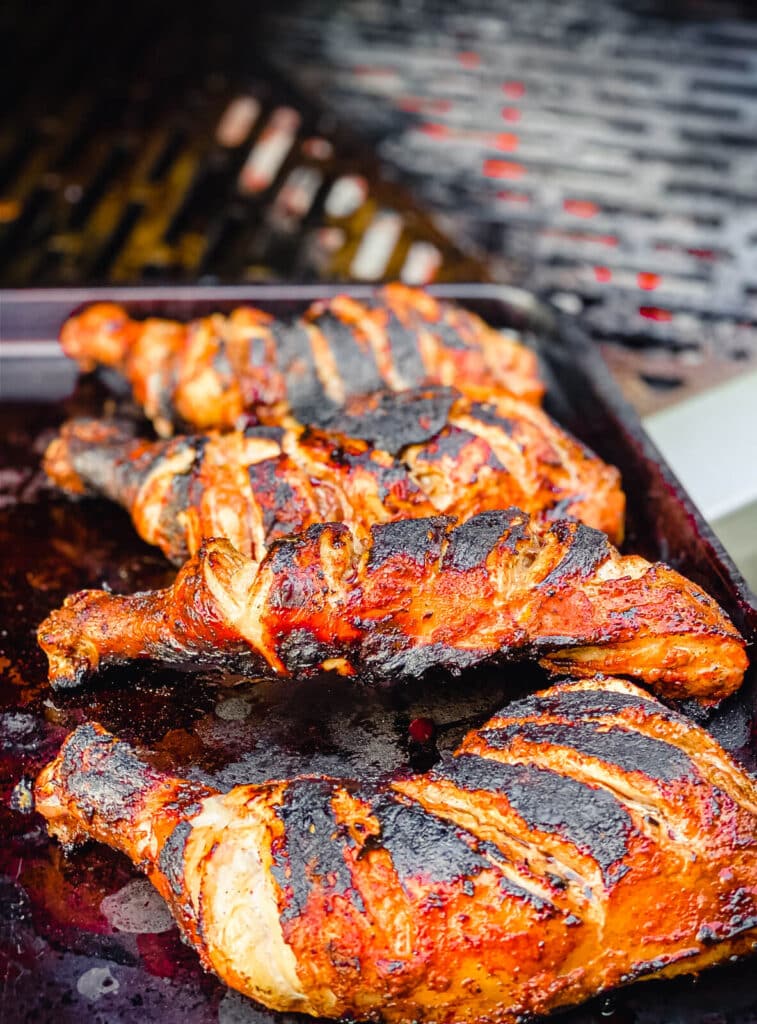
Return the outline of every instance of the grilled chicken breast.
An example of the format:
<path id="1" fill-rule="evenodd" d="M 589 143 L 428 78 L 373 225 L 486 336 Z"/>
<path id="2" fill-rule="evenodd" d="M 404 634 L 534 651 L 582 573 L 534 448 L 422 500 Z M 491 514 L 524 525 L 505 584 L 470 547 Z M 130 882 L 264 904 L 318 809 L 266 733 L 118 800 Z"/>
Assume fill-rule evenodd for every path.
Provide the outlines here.
<path id="1" fill-rule="evenodd" d="M 68 845 L 91 837 L 123 852 L 143 869 L 167 902 L 202 963 L 227 983 L 273 1009 L 360 1020 L 515 1024 L 639 978 L 667 977 L 693 971 L 757 949 L 757 787 L 707 733 L 626 682 L 599 678 L 554 687 L 503 709 L 427 775 L 397 775 L 378 785 L 317 776 L 236 787 L 226 794 L 155 771 L 128 746 L 94 724 L 80 725 L 36 782 L 36 805 L 53 835 Z"/>
<path id="2" fill-rule="evenodd" d="M 453 385 L 475 399 L 504 393 L 537 403 L 544 392 L 533 351 L 488 326 L 477 316 L 453 304 L 439 301 L 422 291 L 394 283 L 379 290 L 372 301 L 360 301 L 343 295 L 313 304 L 303 317 L 284 322 L 254 308 L 239 308 L 227 316 L 215 315 L 187 324 L 151 318 L 141 322 L 132 320 L 123 308 L 113 304 L 97 304 L 68 320 L 61 332 L 61 347 L 87 371 L 99 366 L 113 367 L 127 378 L 137 400 L 160 434 L 168 435 L 178 422 L 200 429 L 233 428 L 245 411 L 258 410 L 265 418 L 290 408 L 303 423 L 358 394 L 384 389 L 401 390 L 425 384 Z"/>
<path id="3" fill-rule="evenodd" d="M 241 553 L 260 559 L 274 540 L 323 521 L 345 521 L 356 534 L 365 534 L 372 524 L 451 511 L 464 518 L 478 512 L 515 505 L 532 514 L 574 516 L 608 533 L 617 544 L 623 537 L 624 498 L 618 473 L 564 432 L 539 409 L 517 399 L 506 399 L 500 411 L 439 388 L 369 396 L 330 421 L 332 430 L 311 429 L 292 422 L 289 427 L 253 426 L 241 431 L 195 435 L 151 443 L 135 437 L 126 428 L 96 420 L 71 420 L 48 448 L 44 465 L 50 479 L 71 493 L 101 493 L 127 507 L 142 538 L 158 546 L 178 565 L 197 552 L 203 539 L 227 537 Z M 372 442 L 375 437 L 392 445 L 397 457 Z"/>
<path id="4" fill-rule="evenodd" d="M 665 565 L 634 556 L 621 556 L 600 532 L 573 521 L 559 520 L 550 526 L 531 522 L 519 509 L 484 512 L 458 525 L 449 517 L 409 519 L 372 526 L 368 545 L 360 545 L 345 524 L 320 524 L 297 536 L 276 541 L 260 563 L 244 557 L 226 540 L 210 540 L 181 571 L 170 589 L 122 597 L 105 591 L 83 591 L 71 597 L 41 625 L 38 636 L 49 662 L 49 678 L 54 687 L 76 686 L 100 666 L 147 658 L 175 664 L 217 666 L 253 674 L 308 674 L 330 669 L 349 675 L 388 680 L 421 676 L 432 667 L 457 672 L 485 661 L 536 654 L 550 671 L 587 675 L 600 671 L 639 678 L 667 697 L 692 697 L 707 703 L 719 701 L 740 686 L 747 663 L 744 641 L 724 614 L 701 589 Z"/>

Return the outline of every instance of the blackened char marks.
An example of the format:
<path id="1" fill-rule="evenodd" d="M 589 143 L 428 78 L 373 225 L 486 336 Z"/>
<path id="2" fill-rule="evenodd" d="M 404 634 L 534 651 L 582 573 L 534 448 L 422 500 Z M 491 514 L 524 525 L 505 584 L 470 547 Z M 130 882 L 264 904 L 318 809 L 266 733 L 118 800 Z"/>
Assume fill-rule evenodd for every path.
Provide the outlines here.
<path id="1" fill-rule="evenodd" d="M 480 790 L 503 795 L 530 829 L 561 835 L 583 853 L 593 858 L 600 867 L 605 884 L 609 885 L 619 880 L 627 870 L 621 862 L 628 852 L 628 838 L 634 830 L 632 819 L 625 808 L 612 794 L 551 770 L 529 765 L 512 765 L 475 755 L 462 755 L 445 760 L 431 774 L 448 781 L 469 792 Z"/>
<path id="2" fill-rule="evenodd" d="M 626 984 L 650 974 L 656 974 L 671 964 L 671 962 L 677 958 L 675 954 L 667 954 L 648 960 L 634 963 L 630 970 L 623 974 L 619 979 L 620 984 Z"/>
<path id="3" fill-rule="evenodd" d="M 570 576 L 578 576 L 584 578 L 591 576 L 602 563 L 606 561 L 610 554 L 610 547 L 607 537 L 600 531 L 580 523 L 557 521 L 550 530 L 560 542 L 569 546 L 562 559 L 540 584 L 541 588 L 557 583 Z"/>
<path id="4" fill-rule="evenodd" d="M 321 667 L 324 661 L 338 656 L 343 658 L 346 654 L 342 645 L 338 647 L 321 639 L 304 626 L 293 630 L 281 638 L 276 646 L 276 652 L 287 671 L 293 674 L 308 672 Z M 297 607 L 296 598 L 292 602 L 292 606 Z"/>
<path id="5" fill-rule="evenodd" d="M 355 335 L 357 328 L 346 323 L 327 310 L 312 319 L 313 326 L 320 330 L 329 345 L 339 374 L 344 384 L 344 391 L 346 396 L 365 394 L 382 388 L 384 384 L 375 362 L 372 350 L 366 338 L 364 349 L 357 341 Z"/>
<path id="6" fill-rule="evenodd" d="M 156 407 L 155 412 L 157 416 L 169 422 L 175 421 L 179 415 L 174 403 L 174 398 L 179 380 L 179 369 L 181 361 L 175 352 L 172 358 L 166 360 L 157 372 L 154 387 L 150 386 L 156 400 Z"/>
<path id="7" fill-rule="evenodd" d="M 390 558 L 401 556 L 422 566 L 434 562 L 440 557 L 443 543 L 451 517 L 438 516 L 415 519 L 409 519 L 371 526 L 372 543 L 368 564 L 368 572 L 374 571 Z"/>
<path id="8" fill-rule="evenodd" d="M 190 485 L 192 481 L 192 473 L 188 472 L 174 474 L 170 486 L 168 497 L 161 509 L 159 525 L 162 534 L 170 536 L 180 527 L 177 520 L 178 514 L 186 511 L 190 506 Z"/>
<path id="9" fill-rule="evenodd" d="M 284 834 L 273 850 L 272 874 L 288 900 L 280 916 L 283 921 L 288 921 L 304 912 L 314 888 L 318 887 L 334 894 L 346 895 L 361 912 L 364 908 L 359 893 L 354 889 L 352 876 L 344 857 L 344 851 L 348 838 L 336 821 L 331 803 L 334 784 L 323 779 L 296 779 L 289 783 L 281 804 L 275 808 L 284 828 Z"/>
<path id="10" fill-rule="evenodd" d="M 466 430 L 453 426 L 449 426 L 444 429 L 425 444 L 416 456 L 416 461 L 432 464 L 446 458 L 456 460 L 464 448 L 474 439 L 474 435 Z"/>
<path id="11" fill-rule="evenodd" d="M 245 438 L 254 439 L 271 440 L 281 445 L 285 432 L 282 427 L 257 424 L 247 425 L 243 431 Z"/>
<path id="12" fill-rule="evenodd" d="M 287 479 L 286 472 L 288 461 L 286 456 L 278 456 L 248 465 L 248 473 L 253 495 L 260 511 L 267 543 L 275 537 L 299 532 L 302 528 L 304 520 L 310 516 L 311 509 L 308 504 Z"/>
<path id="13" fill-rule="evenodd" d="M 540 918 L 550 917 L 558 913 L 557 907 L 551 901 L 524 887 L 503 874 L 498 883 L 501 892 L 517 899 L 527 902 L 538 914 Z M 493 865 L 498 867 L 508 860 L 494 842 L 476 837 L 475 842 L 475 848 L 477 852 L 488 859 Z"/>
<path id="14" fill-rule="evenodd" d="M 628 693 L 608 690 L 568 690 L 551 692 L 540 696 L 531 696 L 508 704 L 501 714 L 514 718 L 522 718 L 533 715 L 550 715 L 563 716 L 572 721 L 581 716 L 593 716 L 614 715 L 626 709 L 636 710 L 685 725 L 688 721 L 682 716 L 670 710 L 652 698 Z"/>
<path id="15" fill-rule="evenodd" d="M 543 898 L 537 894 L 519 885 L 504 875 L 499 881 L 500 891 L 507 896 L 529 903 L 540 919 L 556 916 L 559 912 L 554 903 Z M 493 844 L 485 844 L 493 850 L 492 857 L 495 862 L 501 858 L 501 854 Z"/>
<path id="16" fill-rule="evenodd" d="M 392 362 L 396 372 L 402 377 L 405 387 L 415 387 L 427 381 L 428 376 L 421 354 L 419 346 L 419 335 L 417 331 L 405 326 L 392 310 L 387 313 L 387 336 L 392 358 Z"/>
<path id="17" fill-rule="evenodd" d="M 428 324 L 428 329 L 435 335 L 445 348 L 455 350 L 467 350 L 474 347 L 464 337 L 461 331 L 451 323 L 443 318 L 431 324 Z"/>
<path id="18" fill-rule="evenodd" d="M 160 852 L 158 863 L 159 870 L 164 874 L 176 896 L 181 896 L 184 890 L 184 853 L 187 841 L 192 831 L 193 827 L 189 821 L 181 821 L 174 829 L 167 838 Z"/>
<path id="19" fill-rule="evenodd" d="M 173 474 L 168 495 L 160 510 L 159 530 L 165 542 L 170 544 L 174 561 L 182 560 L 188 556 L 185 531 L 178 515 L 190 508 L 200 506 L 203 489 L 200 476 L 208 438 L 198 436 L 185 438 L 166 455 L 172 454 L 182 449 L 191 449 L 194 453 L 193 460 L 185 472 Z"/>
<path id="20" fill-rule="evenodd" d="M 229 359 L 225 340 L 222 336 L 217 339 L 217 346 L 214 354 L 212 358 L 212 369 L 224 380 L 229 380 L 234 378 L 234 369 Z"/>
<path id="21" fill-rule="evenodd" d="M 511 435 L 515 430 L 517 426 L 517 421 L 501 415 L 497 410 L 496 406 L 486 403 L 473 403 L 471 406 L 471 416 L 485 425 L 493 426 L 502 430 L 508 435 Z"/>
<path id="22" fill-rule="evenodd" d="M 492 657 L 492 651 L 483 649 L 468 649 L 439 642 L 433 643 L 419 642 L 404 631 L 390 628 L 370 630 L 363 640 L 360 651 L 363 670 L 367 678 L 381 683 L 390 678 L 394 681 L 420 679 L 429 671 L 447 672 L 455 677 Z"/>
<path id="23" fill-rule="evenodd" d="M 389 852 L 401 885 L 415 879 L 425 879 L 432 883 L 446 883 L 469 880 L 492 866 L 491 862 L 476 849 L 477 841 L 470 833 L 442 819 L 415 803 L 407 803 L 388 792 L 380 792 L 371 801 L 371 809 L 380 824 L 379 845 Z"/>
<path id="24" fill-rule="evenodd" d="M 126 431 L 118 432 L 114 430 L 113 435 L 105 442 L 92 444 L 85 439 L 74 436 L 67 442 L 72 467 L 90 489 L 117 502 L 128 505 L 141 484 L 161 457 L 147 446 L 138 454 L 124 453 L 124 448 L 132 438 Z"/>
<path id="25" fill-rule="evenodd" d="M 549 519 L 560 519 L 570 516 L 572 507 L 581 501 L 585 500 L 585 495 L 581 494 L 570 494 L 555 503 L 545 510 Z"/>
<path id="26" fill-rule="evenodd" d="M 142 475 L 141 466 L 136 464 L 136 460 L 120 459 L 114 463 L 111 458 L 110 452 L 102 446 L 84 445 L 77 437 L 68 441 L 68 450 L 71 466 L 91 491 L 103 494 L 115 500 L 122 500 L 120 492 L 128 493 L 131 489 L 136 487 Z M 147 464 L 149 469 L 153 461 L 151 457 Z"/>
<path id="27" fill-rule="evenodd" d="M 481 734 L 494 749 L 508 748 L 517 738 L 539 744 L 550 744 L 568 747 L 580 754 L 596 758 L 629 772 L 639 771 L 655 781 L 668 782 L 697 776 L 696 770 L 690 758 L 676 746 L 636 731 L 612 727 L 608 729 L 586 721 L 579 721 L 571 724 L 518 722 L 498 728 L 482 730 Z"/>
<path id="28" fill-rule="evenodd" d="M 408 446 L 423 443 L 436 436 L 447 422 L 456 394 L 451 388 L 437 387 L 394 392 L 382 391 L 372 395 L 352 408 L 327 411 L 318 418 L 317 424 L 325 429 L 367 441 L 393 454 Z"/>
<path id="29" fill-rule="evenodd" d="M 62 780 L 85 816 L 100 815 L 105 821 L 127 817 L 130 810 L 140 804 L 156 782 L 157 776 L 135 753 L 128 745 L 108 735 L 102 735 L 90 723 L 77 728 L 65 745 L 61 773 Z"/>
<path id="30" fill-rule="evenodd" d="M 189 556 L 186 531 L 179 516 L 190 507 L 190 487 L 191 477 L 189 473 L 182 473 L 174 476 L 171 482 L 168 496 L 161 508 L 158 526 L 163 550 L 166 551 L 166 545 L 170 546 L 169 558 L 177 564 L 183 563 Z"/>
<path id="31" fill-rule="evenodd" d="M 193 459 L 186 473 L 190 478 L 190 485 L 189 500 L 194 505 L 199 504 L 204 489 L 200 481 L 200 477 L 207 447 L 211 437 L 205 435 L 194 435 L 185 439 L 184 446 L 193 451 Z"/>
<path id="32" fill-rule="evenodd" d="M 327 533 L 330 546 L 334 548 L 342 548 L 350 536 L 349 528 L 343 523 L 315 523 L 296 536 L 277 539 L 270 547 L 267 558 L 271 571 L 276 574 L 294 570 L 301 570 L 299 564 L 302 556 L 307 552 L 315 550 L 321 542 L 323 535 Z"/>
<path id="33" fill-rule="evenodd" d="M 249 344 L 247 356 L 247 362 L 251 367 L 262 368 L 267 368 L 268 364 L 268 351 L 264 337 L 256 335 L 249 339 Z M 279 366 L 282 365 L 280 356 L 277 361 Z"/>
<path id="34" fill-rule="evenodd" d="M 297 322 L 289 323 L 275 321 L 269 326 L 276 343 L 276 353 L 278 366 L 285 378 L 287 398 L 292 409 L 304 420 L 308 409 L 332 404 L 324 392 L 317 374 L 309 337 L 304 327 Z"/>
<path id="35" fill-rule="evenodd" d="M 379 498 L 384 503 L 392 489 L 399 487 L 406 496 L 411 493 L 420 494 L 420 487 L 413 479 L 405 467 L 401 463 L 392 461 L 388 466 L 381 460 L 374 458 L 373 450 L 369 449 L 358 453 L 354 453 L 347 451 L 341 451 L 339 457 L 340 461 L 351 468 L 360 468 L 370 473 L 374 478 Z"/>
<path id="36" fill-rule="evenodd" d="M 449 535 L 449 543 L 444 557 L 443 569 L 453 569 L 459 571 L 467 571 L 484 564 L 493 549 L 501 542 L 508 550 L 515 552 L 519 543 L 527 534 L 527 517 L 519 510 L 515 508 L 504 510 L 486 511 L 472 517 L 455 528 Z"/>

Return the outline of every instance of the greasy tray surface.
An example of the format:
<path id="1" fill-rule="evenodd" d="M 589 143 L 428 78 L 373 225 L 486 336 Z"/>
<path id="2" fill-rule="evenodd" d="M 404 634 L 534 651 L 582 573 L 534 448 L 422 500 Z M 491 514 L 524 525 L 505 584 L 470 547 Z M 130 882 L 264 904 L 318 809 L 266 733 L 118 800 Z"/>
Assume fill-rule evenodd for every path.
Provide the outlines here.
<path id="1" fill-rule="evenodd" d="M 70 502 L 46 487 L 38 469 L 41 452 L 59 421 L 75 412 L 100 413 L 109 393 L 91 378 L 64 401 L 45 400 L 60 391 L 67 367 L 62 358 L 18 359 L 22 346 L 13 346 L 0 363 L 4 404 L 0 414 L 0 544 L 5 555 L 0 585 L 0 759 L 0 1021 L 106 1021 L 272 1022 L 280 1017 L 231 992 L 200 968 L 195 954 L 183 945 L 159 898 L 122 857 L 102 847 L 89 846 L 67 857 L 48 838 L 40 820 L 10 809 L 11 790 L 22 775 L 31 776 L 56 750 L 66 731 L 91 717 L 124 738 L 148 746 L 159 766 L 224 786 L 311 771 L 374 777 L 400 766 L 427 767 L 435 752 L 408 746 L 407 727 L 413 717 L 426 714 L 437 723 L 439 749 L 451 749 L 465 732 L 516 692 L 544 682 L 539 670 L 524 666 L 466 677 L 462 683 L 439 678 L 400 692 L 366 692 L 328 679 L 304 685 L 281 682 L 230 688 L 215 679 L 192 680 L 163 670 L 153 674 L 143 669 L 115 672 L 80 693 L 52 698 L 44 683 L 44 664 L 35 642 L 36 624 L 73 589 L 106 584 L 122 592 L 166 584 L 174 569 L 136 538 L 125 514 L 102 501 Z M 742 580 L 648 443 L 581 335 L 565 323 L 556 325 L 528 297 L 497 288 L 446 289 L 499 326 L 537 327 L 556 416 L 622 470 L 629 499 L 629 546 L 650 557 L 663 557 L 704 585 L 724 606 L 751 641 L 757 634 L 757 614 Z M 724 966 L 695 979 L 639 984 L 559 1017 L 566 1022 L 746 1023 L 757 1020 L 753 962 Z M 187 316 L 252 300 L 276 312 L 293 310 L 313 297 L 313 289 L 245 289 L 237 292 L 129 293 L 132 309 Z M 61 320 L 86 296 L 7 296 L 3 326 L 15 327 L 14 338 L 50 339 Z M 753 672 L 743 691 L 708 723 L 723 744 L 753 769 L 755 760 Z"/>

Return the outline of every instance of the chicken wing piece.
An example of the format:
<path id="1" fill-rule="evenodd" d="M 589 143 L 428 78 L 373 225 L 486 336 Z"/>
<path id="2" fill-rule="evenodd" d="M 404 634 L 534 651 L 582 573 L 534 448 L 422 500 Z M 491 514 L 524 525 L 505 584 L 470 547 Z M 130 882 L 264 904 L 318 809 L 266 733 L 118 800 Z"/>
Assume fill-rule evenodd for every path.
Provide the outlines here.
<path id="1" fill-rule="evenodd" d="M 440 388 L 371 395 L 329 419 L 330 430 L 313 429 L 291 422 L 288 427 L 252 426 L 242 431 L 186 436 L 151 443 L 138 438 L 121 425 L 95 420 L 69 421 L 46 451 L 45 468 L 49 478 L 71 493 L 101 493 L 127 508 L 141 537 L 179 564 L 196 553 L 205 538 L 226 537 L 242 553 L 260 559 L 274 540 L 323 521 L 343 521 L 361 535 L 373 524 L 449 511 L 465 518 L 478 512 L 515 505 L 535 515 L 572 515 L 608 533 L 616 543 L 622 539 L 625 502 L 618 473 L 564 432 L 539 408 L 508 398 L 504 416 L 485 403 L 473 403 L 449 390 Z M 374 437 L 391 445 L 397 456 L 375 445 Z"/>
<path id="2" fill-rule="evenodd" d="M 757 950 L 757 787 L 707 733 L 627 682 L 597 678 L 558 686 L 507 706 L 426 775 L 398 774 L 379 784 L 314 776 L 236 787 L 226 794 L 155 771 L 128 746 L 92 723 L 78 727 L 36 781 L 36 808 L 65 845 L 92 838 L 122 851 L 143 869 L 166 901 L 204 966 L 231 986 L 274 1009 L 343 1019 L 444 1024 L 516 1024 L 637 979 L 672 977 Z"/>
<path id="3" fill-rule="evenodd" d="M 371 301 L 359 301 L 344 295 L 313 304 L 303 317 L 284 323 L 259 310 L 241 307 L 225 317 L 219 314 L 185 324 L 152 318 L 140 322 L 132 320 L 122 307 L 103 302 L 68 320 L 60 332 L 62 349 L 87 371 L 99 366 L 113 367 L 128 379 L 135 397 L 160 434 L 169 435 L 178 422 L 200 429 L 233 428 L 245 411 L 258 410 L 264 417 L 272 415 L 270 407 L 293 410 L 304 423 L 327 408 L 340 407 L 352 395 L 383 389 L 400 390 L 424 384 L 452 385 L 478 399 L 484 391 L 508 393 L 538 404 L 543 392 L 535 355 L 529 348 L 489 327 L 479 317 L 451 303 L 441 302 L 424 292 L 395 283 L 382 288 Z"/>
<path id="4" fill-rule="evenodd" d="M 744 641 L 722 611 L 701 589 L 665 565 L 619 554 L 601 533 L 574 521 L 559 520 L 550 526 L 534 523 L 518 509 L 482 513 L 458 525 L 449 517 L 409 519 L 371 527 L 370 544 L 361 548 L 345 524 L 321 524 L 296 537 L 276 541 L 260 563 L 247 559 L 224 540 L 208 541 L 167 590 L 125 596 L 86 590 L 72 596 L 40 626 L 38 638 L 48 657 L 50 682 L 55 688 L 74 687 L 101 666 L 148 658 L 178 665 L 217 667 L 258 675 L 306 675 L 329 669 L 375 681 L 422 677 L 430 668 L 458 672 L 483 662 L 536 655 L 549 671 L 587 675 L 602 671 L 639 678 L 666 696 L 717 702 L 739 687 L 747 664 Z"/>

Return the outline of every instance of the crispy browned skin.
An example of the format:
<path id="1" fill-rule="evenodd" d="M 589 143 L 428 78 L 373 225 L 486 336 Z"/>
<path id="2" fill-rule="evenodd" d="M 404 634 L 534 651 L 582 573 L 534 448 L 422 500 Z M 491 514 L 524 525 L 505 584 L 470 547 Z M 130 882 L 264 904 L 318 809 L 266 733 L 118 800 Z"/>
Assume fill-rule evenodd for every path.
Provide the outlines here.
<path id="1" fill-rule="evenodd" d="M 440 302 L 425 292 L 394 284 L 379 290 L 371 302 L 340 296 L 313 304 L 304 316 L 289 322 L 277 321 L 258 309 L 238 308 L 228 316 L 215 315 L 187 324 L 152 318 L 137 323 L 120 306 L 107 303 L 96 304 L 68 320 L 61 331 L 61 347 L 86 370 L 109 365 L 129 379 L 135 398 L 163 436 L 171 433 L 176 422 L 201 429 L 234 427 L 245 410 L 255 410 L 270 418 L 273 408 L 294 410 L 300 419 L 310 423 L 312 411 L 343 404 L 352 395 L 383 389 L 400 390 L 424 384 L 453 385 L 473 398 L 503 392 L 537 403 L 544 392 L 534 354 L 523 345 L 488 327 L 479 317 L 451 303 Z"/>
<path id="2" fill-rule="evenodd" d="M 500 410 L 459 397 L 445 389 L 372 395 L 332 422 L 333 430 L 255 426 L 241 431 L 177 437 L 152 443 L 134 437 L 122 427 L 96 420 L 71 420 L 47 449 L 44 465 L 49 477 L 71 493 L 101 493 L 127 507 L 141 536 L 179 564 L 196 553 L 204 539 L 225 536 L 243 553 L 260 559 L 274 539 L 301 531 L 317 522 L 344 521 L 362 535 L 372 524 L 451 511 L 463 518 L 487 510 L 515 505 L 532 514 L 574 516 L 606 533 L 618 544 L 623 535 L 624 498 L 618 473 L 561 430 L 540 408 L 509 398 Z M 371 441 L 376 435 L 400 454 L 394 456 Z"/>
<path id="3" fill-rule="evenodd" d="M 164 897 L 204 964 L 230 985 L 276 1010 L 394 1022 L 496 1022 L 504 1024 L 576 1003 L 628 981 L 691 972 L 757 949 L 757 787 L 707 733 L 626 682 L 597 678 L 555 687 L 504 708 L 426 776 L 399 775 L 373 787 L 353 780 L 312 777 L 237 787 L 227 794 L 162 774 L 143 763 L 131 748 L 92 723 L 78 727 L 36 782 L 36 804 L 51 832 L 66 844 L 93 838 L 119 849 L 141 867 Z"/>
<path id="4" fill-rule="evenodd" d="M 536 655 L 549 670 L 588 676 L 600 671 L 639 678 L 664 695 L 715 703 L 739 687 L 747 664 L 744 641 L 718 606 L 701 589 L 665 565 L 634 556 L 622 557 L 602 533 L 575 522 L 559 520 L 547 528 L 516 509 L 483 513 L 456 526 L 450 517 L 407 519 L 372 527 L 368 545 L 359 547 L 345 524 L 320 524 L 298 536 L 276 541 L 260 563 L 245 558 L 226 540 L 209 541 L 180 572 L 172 588 L 128 596 L 86 590 L 72 596 L 40 626 L 38 637 L 49 659 L 49 678 L 54 687 L 75 686 L 99 667 L 144 658 L 185 665 L 217 666 L 254 674 L 307 674 L 327 669 L 379 679 L 419 677 L 432 667 L 456 672 L 489 660 Z"/>
<path id="5" fill-rule="evenodd" d="M 135 437 L 119 426 L 93 420 L 68 422 L 46 452 L 45 467 L 49 477 L 71 493 L 99 493 L 122 504 L 129 512 L 141 538 L 160 547 L 168 558 L 180 565 L 208 538 L 226 537 L 245 555 L 261 558 L 273 541 L 324 521 L 346 521 L 359 533 L 373 523 L 433 514 L 437 510 L 399 460 L 364 441 L 316 431 L 257 426 L 241 431 L 177 437 L 152 443 Z"/>

